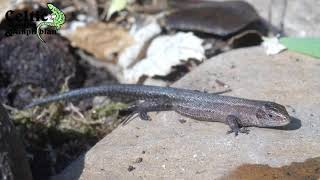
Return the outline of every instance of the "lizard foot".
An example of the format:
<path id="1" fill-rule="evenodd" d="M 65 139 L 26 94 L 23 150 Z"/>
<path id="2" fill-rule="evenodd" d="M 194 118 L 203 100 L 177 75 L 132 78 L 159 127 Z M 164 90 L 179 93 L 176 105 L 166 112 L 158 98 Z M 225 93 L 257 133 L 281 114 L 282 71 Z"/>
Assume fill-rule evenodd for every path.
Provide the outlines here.
<path id="1" fill-rule="evenodd" d="M 225 134 L 228 134 L 235 133 L 235 137 L 236 136 L 240 133 L 247 134 L 249 134 L 250 130 L 248 128 L 244 127 L 240 128 L 236 130 L 232 130 L 232 129 L 226 132 L 228 133 Z"/>
<path id="2" fill-rule="evenodd" d="M 132 120 L 138 117 L 140 117 L 141 120 L 150 121 L 151 119 L 151 118 L 147 113 L 147 112 L 142 111 L 140 112 L 133 112 L 127 116 L 122 119 L 121 120 L 122 125 L 126 125 Z"/>
<path id="3" fill-rule="evenodd" d="M 143 112 L 138 112 L 140 119 L 148 121 L 152 120 L 151 119 L 151 117 L 146 113 L 148 112 L 145 112 L 141 111 Z"/>
<path id="4" fill-rule="evenodd" d="M 249 129 L 248 129 L 244 127 L 240 128 L 238 121 L 238 118 L 237 117 L 233 115 L 229 115 L 228 117 L 227 115 L 226 121 L 229 126 L 231 130 L 227 131 L 227 134 L 233 133 L 234 132 L 236 137 L 239 133 L 241 133 L 248 134 L 249 133 Z"/>
<path id="5" fill-rule="evenodd" d="M 245 134 L 249 134 L 250 130 L 246 127 L 241 127 L 243 128 L 240 128 L 239 132 Z"/>
<path id="6" fill-rule="evenodd" d="M 123 118 L 122 117 L 120 121 L 123 126 L 128 124 L 129 122 L 139 116 L 137 115 L 139 114 L 134 113 L 132 113 L 128 115 Z"/>

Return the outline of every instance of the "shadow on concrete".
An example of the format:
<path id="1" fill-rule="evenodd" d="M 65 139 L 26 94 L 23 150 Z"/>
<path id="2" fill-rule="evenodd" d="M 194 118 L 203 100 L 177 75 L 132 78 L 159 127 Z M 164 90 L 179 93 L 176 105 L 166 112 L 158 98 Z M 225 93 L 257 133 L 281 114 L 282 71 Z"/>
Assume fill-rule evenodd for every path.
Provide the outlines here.
<path id="1" fill-rule="evenodd" d="M 275 127 L 271 129 L 286 130 L 296 130 L 300 128 L 301 128 L 302 124 L 301 126 L 301 120 L 297 118 L 291 116 L 290 119 L 291 117 L 291 121 L 288 125 L 280 127 Z"/>

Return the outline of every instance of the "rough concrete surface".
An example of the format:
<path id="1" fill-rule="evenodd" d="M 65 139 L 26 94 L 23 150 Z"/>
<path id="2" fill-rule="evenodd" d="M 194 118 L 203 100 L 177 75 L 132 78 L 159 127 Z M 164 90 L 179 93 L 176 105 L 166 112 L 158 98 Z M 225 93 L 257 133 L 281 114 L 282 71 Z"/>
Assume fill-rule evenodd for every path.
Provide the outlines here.
<path id="1" fill-rule="evenodd" d="M 86 155 L 70 166 L 60 175 L 55 178 L 62 179 L 77 179 L 80 175 L 80 179 L 194 179 L 198 178 L 209 179 L 216 179 L 228 174 L 237 167 L 245 163 L 258 164 L 267 164 L 273 167 L 287 165 L 293 162 L 301 162 L 307 159 L 320 156 L 320 93 L 320 61 L 303 55 L 287 52 L 274 56 L 266 56 L 261 47 L 235 50 L 215 57 L 205 62 L 178 82 L 173 86 L 202 90 L 215 91 L 219 85 L 216 80 L 223 82 L 233 90 L 226 95 L 254 99 L 269 100 L 278 102 L 286 106 L 293 120 L 290 125 L 282 129 L 250 128 L 250 135 L 241 134 L 236 137 L 232 134 L 226 135 L 229 126 L 216 122 L 206 122 L 189 119 L 172 112 L 152 113 L 152 121 L 148 122 L 137 119 L 132 121 L 128 125 L 119 127 L 94 146 Z"/>

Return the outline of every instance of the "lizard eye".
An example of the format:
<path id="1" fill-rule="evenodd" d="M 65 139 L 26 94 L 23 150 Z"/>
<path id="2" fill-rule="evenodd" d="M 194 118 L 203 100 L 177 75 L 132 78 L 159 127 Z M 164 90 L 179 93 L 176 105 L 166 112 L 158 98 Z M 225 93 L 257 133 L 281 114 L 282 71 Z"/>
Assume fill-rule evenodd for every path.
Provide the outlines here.
<path id="1" fill-rule="evenodd" d="M 268 115 L 271 119 L 273 116 L 272 114 L 268 114 Z"/>

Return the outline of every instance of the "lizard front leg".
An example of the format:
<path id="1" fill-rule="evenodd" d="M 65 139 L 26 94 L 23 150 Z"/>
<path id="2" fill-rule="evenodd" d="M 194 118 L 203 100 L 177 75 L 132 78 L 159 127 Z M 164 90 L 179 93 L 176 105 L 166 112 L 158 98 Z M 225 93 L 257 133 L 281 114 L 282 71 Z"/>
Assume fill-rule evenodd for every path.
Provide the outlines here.
<path id="1" fill-rule="evenodd" d="M 234 131 L 235 135 L 236 137 L 240 131 L 241 134 L 242 133 L 248 134 L 249 132 L 249 130 L 248 129 L 244 127 L 240 127 L 238 120 L 239 118 L 233 115 L 228 115 L 226 119 L 226 121 L 229 126 L 231 130 L 228 131 L 227 134 L 233 133 Z"/>

